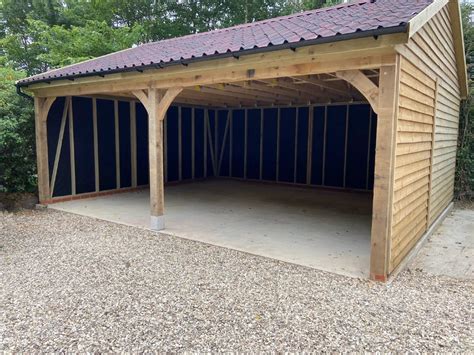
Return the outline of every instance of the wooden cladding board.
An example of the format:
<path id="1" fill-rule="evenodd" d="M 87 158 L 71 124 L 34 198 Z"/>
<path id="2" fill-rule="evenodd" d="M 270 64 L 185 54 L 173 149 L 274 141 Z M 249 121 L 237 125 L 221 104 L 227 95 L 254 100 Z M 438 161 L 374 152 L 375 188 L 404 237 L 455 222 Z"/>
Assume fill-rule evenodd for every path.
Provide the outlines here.
<path id="1" fill-rule="evenodd" d="M 457 70 L 453 34 L 451 27 L 451 15 L 447 5 L 441 11 L 428 22 L 413 37 L 408 44 L 400 48 L 401 54 L 426 73 L 422 77 L 438 78 L 438 83 L 436 103 L 436 113 L 434 133 L 434 139 L 430 198 L 429 203 L 429 225 L 431 225 L 447 206 L 453 198 L 455 166 L 460 105 L 460 91 Z"/>
<path id="2" fill-rule="evenodd" d="M 445 7 L 436 17 L 431 20 L 422 35 L 440 41 L 440 46 L 432 46 L 430 56 L 438 59 L 438 67 L 441 72 L 450 74 L 450 80 L 439 80 L 436 108 L 432 174 L 432 187 L 430 199 L 430 209 L 429 224 L 433 223 L 453 198 L 455 167 L 460 105 L 460 96 L 457 85 L 457 71 L 453 35 L 450 24 L 451 22 L 449 10 Z M 455 79 L 456 83 L 450 82 Z"/>
<path id="3" fill-rule="evenodd" d="M 414 35 L 410 41 L 399 50 L 402 56 L 400 85 L 395 177 L 390 272 L 399 264 L 429 227 L 449 204 L 453 197 L 456 153 L 459 117 L 460 93 L 456 64 L 452 30 L 450 24 L 450 14 L 446 5 L 441 11 L 428 22 Z"/>
<path id="4" fill-rule="evenodd" d="M 434 121 L 436 81 L 426 75 L 406 59 L 402 58 L 401 63 L 397 133 L 395 153 L 395 166 L 393 206 L 390 272 L 399 264 L 428 228 L 428 205 L 430 185 L 430 170 Z"/>

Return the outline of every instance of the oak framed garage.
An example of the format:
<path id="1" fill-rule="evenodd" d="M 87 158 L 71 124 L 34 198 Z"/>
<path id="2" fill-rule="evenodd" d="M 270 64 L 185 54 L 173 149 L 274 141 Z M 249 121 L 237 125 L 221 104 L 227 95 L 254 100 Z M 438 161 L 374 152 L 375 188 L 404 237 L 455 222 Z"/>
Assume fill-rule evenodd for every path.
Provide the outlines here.
<path id="1" fill-rule="evenodd" d="M 374 280 L 386 280 L 449 207 L 453 194 L 459 102 L 468 94 L 458 1 L 434 0 L 393 2 L 377 0 L 364 1 L 148 44 L 28 78 L 17 83 L 18 88 L 33 93 L 35 100 L 39 198 L 45 204 L 133 189 L 140 186 L 139 166 L 146 166 L 150 191 L 151 229 L 164 229 L 164 182 L 177 173 L 177 181 L 183 180 L 183 173 L 193 179 L 232 174 L 234 151 L 241 149 L 242 179 L 249 179 L 248 170 L 258 166 L 257 179 L 296 184 L 370 190 L 373 175 L 370 276 Z M 270 165 L 276 174 L 264 179 L 265 135 L 270 126 L 275 134 L 268 146 L 276 146 Z M 321 181 L 313 181 L 313 163 L 321 161 Z M 333 177 L 327 164 L 337 160 L 341 168 Z M 57 196 L 58 181 L 69 181 L 70 187 Z M 321 142 L 322 154 L 314 159 L 313 142 Z M 353 161 L 365 162 L 362 169 L 350 168 Z M 260 143 L 254 146 L 250 144 L 256 131 Z M 143 120 L 147 124 L 146 135 L 140 135 Z M 238 135 L 238 122 L 245 128 Z M 358 156 L 354 147 L 364 147 Z M 185 150 L 192 158 L 183 160 Z M 79 119 L 88 112 L 88 121 Z M 111 161 L 100 162 L 104 155 Z M 320 141 L 313 134 L 322 134 Z"/>

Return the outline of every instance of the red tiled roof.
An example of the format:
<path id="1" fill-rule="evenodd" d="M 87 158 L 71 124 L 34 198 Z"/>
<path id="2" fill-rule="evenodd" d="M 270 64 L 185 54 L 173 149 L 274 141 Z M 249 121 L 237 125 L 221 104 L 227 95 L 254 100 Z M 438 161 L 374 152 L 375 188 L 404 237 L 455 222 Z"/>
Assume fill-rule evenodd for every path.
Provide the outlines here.
<path id="1" fill-rule="evenodd" d="M 386 33 L 405 32 L 408 21 L 433 2 L 430 0 L 365 0 L 271 19 L 227 28 L 149 43 L 58 69 L 53 70 L 24 79 L 17 84 L 24 85 L 34 82 L 118 72 L 156 66 L 157 67 L 225 55 L 240 54 L 254 50 L 270 49 L 275 50 L 282 46 L 296 46 L 347 39 L 354 35 L 362 37 Z"/>

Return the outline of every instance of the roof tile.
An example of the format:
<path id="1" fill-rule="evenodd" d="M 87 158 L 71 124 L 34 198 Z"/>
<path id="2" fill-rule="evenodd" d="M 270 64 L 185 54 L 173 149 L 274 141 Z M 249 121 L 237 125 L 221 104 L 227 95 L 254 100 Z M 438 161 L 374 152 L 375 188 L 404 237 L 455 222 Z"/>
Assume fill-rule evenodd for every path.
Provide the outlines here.
<path id="1" fill-rule="evenodd" d="M 62 68 L 53 70 L 21 80 L 18 85 L 26 85 L 33 82 L 57 79 L 79 75 L 92 75 L 99 72 L 118 71 L 152 65 L 157 63 L 164 64 L 240 51 L 273 46 L 277 49 L 279 45 L 323 38 L 336 40 L 337 36 L 380 29 L 394 28 L 406 23 L 418 13 L 431 4 L 433 0 L 360 0 L 350 3 L 276 18 L 253 23 L 240 25 L 229 28 L 175 38 L 149 43 Z"/>

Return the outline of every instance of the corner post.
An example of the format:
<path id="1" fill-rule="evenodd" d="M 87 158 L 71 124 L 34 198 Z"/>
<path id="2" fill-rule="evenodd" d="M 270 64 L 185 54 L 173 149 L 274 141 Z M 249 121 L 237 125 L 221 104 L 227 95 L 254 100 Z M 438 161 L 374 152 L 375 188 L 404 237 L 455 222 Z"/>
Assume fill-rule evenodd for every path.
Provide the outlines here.
<path id="1" fill-rule="evenodd" d="M 380 75 L 378 105 L 378 117 L 376 143 L 375 170 L 375 175 L 373 201 L 370 270 L 370 279 L 378 281 L 387 281 L 390 270 L 390 260 L 392 217 L 392 212 L 394 177 L 395 153 L 398 112 L 399 79 L 400 61 L 398 56 L 396 64 L 392 66 L 382 66 L 380 69 Z"/>
<path id="2" fill-rule="evenodd" d="M 38 97 L 34 97 L 35 117 L 35 135 L 36 145 L 37 167 L 38 191 L 39 203 L 48 203 L 51 196 L 49 180 L 48 142 L 47 141 L 47 119 L 49 110 L 57 97 L 50 97 L 46 98 Z"/>

